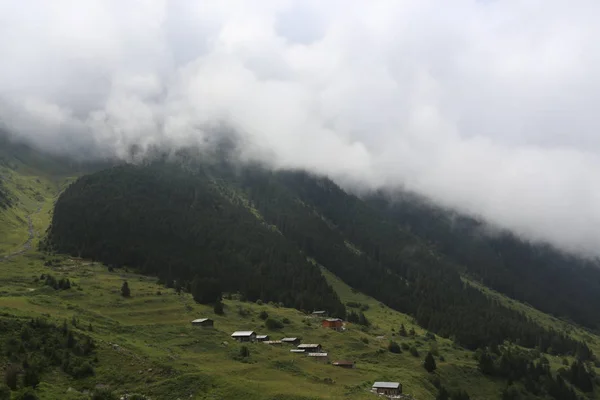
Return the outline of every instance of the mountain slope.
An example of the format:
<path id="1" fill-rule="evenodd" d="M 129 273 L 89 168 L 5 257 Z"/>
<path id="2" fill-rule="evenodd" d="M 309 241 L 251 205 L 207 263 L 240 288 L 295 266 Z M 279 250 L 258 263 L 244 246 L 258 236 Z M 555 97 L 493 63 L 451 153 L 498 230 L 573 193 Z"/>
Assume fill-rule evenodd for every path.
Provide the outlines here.
<path id="1" fill-rule="evenodd" d="M 229 165 L 204 165 L 188 166 L 188 172 L 172 164 L 157 163 L 146 167 L 120 167 L 81 178 L 64 193 L 57 202 L 49 239 L 56 250 L 113 264 L 134 266 L 145 272 L 158 274 L 166 281 L 172 279 L 190 281 L 197 275 L 201 278 L 218 278 L 225 291 L 239 290 L 250 299 L 276 300 L 302 309 L 325 308 L 338 315 L 344 313 L 343 308 L 319 277 L 317 269 L 304 259 L 309 256 L 336 274 L 347 283 L 398 310 L 414 316 L 419 324 L 445 337 L 452 337 L 463 346 L 474 349 L 510 340 L 530 348 L 551 349 L 561 355 L 579 352 L 589 358 L 590 353 L 585 345 L 556 330 L 542 327 L 521 314 L 490 300 L 478 290 L 463 283 L 457 266 L 436 252 L 418 237 L 385 220 L 375 209 L 343 191 L 329 180 L 313 177 L 301 172 L 270 172 L 257 167 L 237 169 Z M 242 205 L 234 204 L 229 197 L 233 193 L 246 200 Z"/>
<path id="2" fill-rule="evenodd" d="M 593 329 L 600 327 L 600 315 L 597 311 L 600 307 L 600 265 L 597 261 L 578 258 L 562 253 L 547 245 L 524 242 L 508 232 L 496 232 L 489 234 L 484 231 L 488 228 L 481 222 L 434 206 L 427 202 L 406 194 L 397 194 L 391 198 L 383 194 L 367 198 L 368 203 L 382 212 L 385 217 L 392 222 L 406 227 L 415 234 L 426 240 L 448 259 L 464 268 L 465 273 L 486 285 L 515 299 L 529 303 L 541 310 L 563 319 L 569 319 Z"/>
<path id="3" fill-rule="evenodd" d="M 168 163 L 146 167 L 124 166 L 110 169 L 79 179 L 62 194 L 55 208 L 49 239 L 56 250 L 78 256 L 96 259 L 115 266 L 133 266 L 145 273 L 157 274 L 166 282 L 187 282 L 191 287 L 197 282 L 215 280 L 212 286 L 217 285 L 224 291 L 238 291 L 250 300 L 274 301 L 305 310 L 327 308 L 333 315 L 345 317 L 345 309 L 333 291 L 328 286 L 317 268 L 308 262 L 295 246 L 277 232 L 267 228 L 245 207 L 234 204 L 223 196 L 221 190 L 203 172 L 192 174 Z"/>

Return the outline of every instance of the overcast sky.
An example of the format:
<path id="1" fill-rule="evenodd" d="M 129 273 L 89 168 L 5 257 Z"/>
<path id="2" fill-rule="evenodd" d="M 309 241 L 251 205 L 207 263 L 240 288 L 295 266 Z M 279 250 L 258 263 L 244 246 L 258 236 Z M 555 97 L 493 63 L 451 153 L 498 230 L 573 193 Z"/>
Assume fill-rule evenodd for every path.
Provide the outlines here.
<path id="1" fill-rule="evenodd" d="M 498 225 L 535 240 L 549 241 L 564 249 L 600 255 L 600 23 L 600 2 L 596 0 L 470 0 L 429 0 L 363 1 L 335 0 L 261 1 L 0 0 L 0 121 L 18 135 L 55 151 L 75 151 L 83 146 L 102 154 L 125 155 L 130 144 L 189 144 L 219 133 L 211 127 L 225 123 L 247 139 L 245 157 L 265 159 L 275 167 L 300 167 L 328 175 L 342 182 L 351 180 L 367 187 L 403 186 L 456 209 L 479 215 Z"/>

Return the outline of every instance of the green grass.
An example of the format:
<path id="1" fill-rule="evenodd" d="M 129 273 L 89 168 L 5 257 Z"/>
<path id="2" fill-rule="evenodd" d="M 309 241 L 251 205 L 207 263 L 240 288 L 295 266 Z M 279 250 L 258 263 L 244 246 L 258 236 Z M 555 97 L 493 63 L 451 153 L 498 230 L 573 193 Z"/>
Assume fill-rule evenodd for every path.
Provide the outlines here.
<path id="1" fill-rule="evenodd" d="M 45 316 L 58 324 L 76 317 L 79 321 L 76 328 L 98 342 L 96 376 L 76 381 L 57 369 L 43 375 L 38 392 L 41 399 L 86 399 L 82 392 L 103 384 L 120 393 L 140 392 L 155 399 L 225 399 L 242 398 L 251 400 L 378 399 L 367 390 L 374 380 L 389 380 L 402 382 L 406 393 L 419 400 L 434 399 L 437 392 L 431 380 L 437 378 L 448 388 L 461 388 L 468 391 L 472 399 L 498 399 L 505 382 L 488 378 L 479 372 L 472 353 L 443 338 L 427 339 L 426 333 L 411 317 L 393 310 L 372 298 L 354 290 L 323 267 L 322 272 L 344 303 L 359 303 L 371 324 L 370 328 L 348 323 L 346 332 L 336 332 L 322 328 L 319 321 L 296 310 L 271 305 L 225 300 L 225 316 L 214 315 L 212 307 L 196 304 L 189 294 L 178 295 L 174 290 L 157 285 L 155 278 L 140 275 L 123 269 L 112 272 L 100 264 L 65 256 L 51 256 L 52 266 L 45 265 L 48 257 L 34 250 L 50 222 L 54 199 L 69 180 L 26 169 L 10 169 L 0 166 L 0 172 L 17 201 L 16 206 L 0 213 L 0 256 L 19 250 L 28 237 L 27 215 L 31 217 L 35 233 L 32 250 L 0 263 L 0 314 L 27 317 Z M 230 339 L 230 334 L 236 330 L 252 330 L 268 334 L 275 339 L 287 336 L 300 336 L 304 343 L 319 342 L 330 355 L 330 360 L 347 359 L 356 361 L 356 368 L 349 370 L 322 364 L 301 355 L 289 353 L 290 347 L 271 347 L 261 343 L 249 344 L 251 356 L 245 361 L 238 357 L 240 345 Z M 507 298 L 480 285 L 470 282 L 489 295 L 550 327 L 567 331 L 576 337 L 585 338 L 596 353 L 600 354 L 600 343 L 595 335 Z M 40 275 L 49 273 L 58 278 L 67 277 L 75 284 L 70 290 L 54 291 L 39 280 Z M 424 355 L 435 348 L 445 361 L 436 358 L 438 370 L 429 375 L 422 366 Z M 265 310 L 271 318 L 290 321 L 281 331 L 269 332 L 259 316 Z M 407 351 L 394 355 L 386 349 L 390 340 L 419 349 L 420 357 L 414 357 Z M 207 316 L 215 320 L 215 329 L 192 328 L 190 320 Z M 125 279 L 130 285 L 132 297 L 126 300 L 120 296 L 120 286 Z M 401 337 L 398 333 L 401 324 L 416 331 L 415 337 Z M 549 357 L 556 371 L 562 359 Z M 243 196 L 235 194 L 231 201 L 245 201 Z"/>
<path id="2" fill-rule="evenodd" d="M 349 323 L 345 332 L 336 332 L 320 327 L 320 320 L 309 317 L 296 310 L 225 299 L 225 316 L 215 316 L 211 307 L 195 304 L 189 294 L 180 295 L 157 284 L 154 279 L 122 270 L 111 272 L 104 266 L 68 257 L 53 257 L 60 261 L 47 268 L 42 255 L 32 252 L 2 264 L 0 275 L 0 312 L 29 317 L 47 315 L 58 323 L 76 316 L 83 331 L 92 324 L 93 332 L 86 332 L 99 342 L 99 365 L 96 376 L 79 382 L 56 373 L 42 379 L 50 384 L 40 389 L 44 399 L 59 399 L 71 387 L 81 390 L 101 384 L 123 391 L 141 392 L 159 398 L 167 392 L 186 399 L 191 394 L 196 398 L 227 399 L 242 396 L 247 399 L 272 399 L 277 395 L 324 399 L 374 399 L 367 389 L 374 380 L 392 380 L 402 382 L 406 392 L 418 399 L 434 399 L 435 389 L 421 363 L 424 356 L 434 342 L 426 340 L 424 333 L 409 317 L 382 306 L 376 301 L 352 290 L 328 272 L 324 273 L 344 301 L 359 302 L 369 306 L 365 313 L 373 325 L 369 330 Z M 468 389 L 473 398 L 497 399 L 502 385 L 479 374 L 471 353 L 458 348 L 448 340 L 437 338 L 436 345 L 445 362 L 438 361 L 437 375 L 448 387 L 459 386 Z M 351 359 L 357 361 L 357 369 L 349 370 L 318 363 L 304 356 L 289 354 L 290 347 L 272 347 L 259 343 L 249 345 L 251 354 L 247 363 L 236 360 L 240 345 L 230 339 L 232 331 L 245 329 L 266 333 L 273 337 L 298 336 L 305 342 L 319 342 L 330 353 L 331 359 Z M 76 284 L 69 291 L 54 291 L 35 279 L 47 272 L 58 277 L 67 277 Z M 421 355 L 417 359 L 406 351 L 398 355 L 385 350 L 390 339 L 417 347 Z M 290 321 L 281 331 L 269 332 L 258 315 L 263 309 L 273 318 Z M 215 329 L 192 328 L 190 320 L 205 316 L 215 319 Z M 395 335 L 401 323 L 416 329 L 416 336 L 403 338 Z M 128 281 L 133 296 L 128 299 L 121 298 L 119 290 L 124 279 Z M 111 343 L 119 345 L 117 351 Z"/>

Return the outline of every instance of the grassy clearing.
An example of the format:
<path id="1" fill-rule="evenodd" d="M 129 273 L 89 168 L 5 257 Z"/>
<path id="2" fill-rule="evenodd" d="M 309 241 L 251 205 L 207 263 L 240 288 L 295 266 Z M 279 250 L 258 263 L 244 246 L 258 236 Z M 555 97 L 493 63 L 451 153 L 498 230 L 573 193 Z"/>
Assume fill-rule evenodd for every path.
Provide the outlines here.
<path id="1" fill-rule="evenodd" d="M 328 272 L 324 272 L 344 301 L 353 301 L 370 306 L 365 313 L 374 325 L 368 329 L 348 323 L 346 332 L 339 333 L 321 327 L 319 321 L 292 309 L 225 299 L 225 316 L 214 315 L 212 307 L 195 304 L 189 295 L 176 293 L 157 284 L 154 279 L 123 270 L 111 272 L 104 266 L 67 257 L 52 257 L 57 260 L 52 267 L 44 266 L 43 255 L 32 252 L 3 263 L 0 273 L 0 312 L 27 317 L 45 315 L 58 323 L 76 317 L 79 328 L 99 342 L 97 375 L 78 382 L 58 373 L 41 379 L 49 384 L 40 389 L 44 399 L 62 398 L 70 386 L 78 390 L 90 389 L 98 385 L 108 385 L 122 392 L 129 391 L 142 392 L 160 399 L 168 392 L 181 397 L 228 399 L 240 396 L 249 399 L 273 399 L 277 395 L 324 399 L 376 399 L 367 389 L 374 380 L 395 380 L 403 383 L 406 391 L 418 399 L 434 399 L 435 388 L 421 364 L 425 353 L 435 346 L 446 361 L 438 361 L 437 375 L 449 387 L 458 385 L 469 390 L 473 398 L 497 398 L 502 386 L 478 373 L 471 353 L 456 347 L 445 339 L 427 340 L 424 331 L 413 324 L 410 318 L 380 305 L 375 300 L 353 291 Z M 246 360 L 239 360 L 239 344 L 231 340 L 230 333 L 243 329 L 253 330 L 279 338 L 286 336 L 300 336 L 304 342 L 319 342 L 331 355 L 330 360 L 343 359 L 355 360 L 357 367 L 351 370 L 338 368 L 289 353 L 290 346 L 272 347 L 261 343 L 249 344 L 251 356 Z M 56 291 L 44 285 L 38 278 L 49 273 L 58 278 L 67 277 L 75 284 L 70 290 Z M 408 351 L 398 354 L 388 353 L 387 348 L 390 339 L 416 347 L 421 355 L 415 358 Z M 289 321 L 281 331 L 269 332 L 258 315 L 264 309 L 271 318 Z M 190 320 L 204 316 L 215 319 L 215 329 L 192 328 Z M 401 322 L 409 329 L 414 326 L 416 337 L 401 337 L 396 334 Z M 130 285 L 132 297 L 127 299 L 120 296 L 120 286 L 125 279 Z"/>

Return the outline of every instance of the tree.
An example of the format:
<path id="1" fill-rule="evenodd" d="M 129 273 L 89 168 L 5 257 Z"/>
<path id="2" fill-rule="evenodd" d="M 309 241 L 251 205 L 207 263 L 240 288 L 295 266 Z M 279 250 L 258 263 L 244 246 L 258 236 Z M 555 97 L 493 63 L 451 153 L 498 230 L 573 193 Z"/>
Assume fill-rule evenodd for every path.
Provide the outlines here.
<path id="1" fill-rule="evenodd" d="M 11 390 L 15 390 L 17 389 L 18 381 L 19 369 L 16 365 L 12 364 L 6 368 L 5 373 L 5 380 L 4 378 L 5 383 Z"/>
<path id="2" fill-rule="evenodd" d="M 10 388 L 4 384 L 0 384 L 0 400 L 10 400 L 11 395 L 10 390 Z"/>
<path id="3" fill-rule="evenodd" d="M 454 400 L 470 400 L 470 397 L 467 392 L 461 389 L 458 390 L 453 392 L 451 396 L 451 399 Z"/>
<path id="4" fill-rule="evenodd" d="M 218 279 L 208 278 L 203 278 L 197 275 L 192 282 L 191 289 L 192 295 L 194 299 L 197 303 L 204 304 L 209 304 L 214 303 L 222 300 L 222 293 Z"/>
<path id="5" fill-rule="evenodd" d="M 268 318 L 265 322 L 265 326 L 270 330 L 276 330 L 281 329 L 284 327 L 283 323 L 277 320 L 270 318 Z"/>
<path id="6" fill-rule="evenodd" d="M 223 315 L 224 313 L 224 307 L 222 302 L 220 301 L 216 301 L 213 308 L 214 313 L 218 315 Z"/>
<path id="7" fill-rule="evenodd" d="M 121 288 L 121 295 L 126 298 L 129 298 L 131 294 L 129 286 L 127 281 L 124 281 Z"/>
<path id="8" fill-rule="evenodd" d="M 414 328 L 412 326 L 409 332 L 409 335 L 412 337 L 414 337 L 416 333 L 415 332 Z"/>
<path id="9" fill-rule="evenodd" d="M 393 353 L 399 354 L 402 353 L 400 347 L 397 342 L 393 341 L 390 341 L 388 345 L 388 350 Z"/>
<path id="10" fill-rule="evenodd" d="M 259 318 L 262 320 L 267 320 L 269 317 L 268 313 L 264 310 L 262 310 L 259 315 Z"/>
<path id="11" fill-rule="evenodd" d="M 239 355 L 244 358 L 246 358 L 250 356 L 250 352 L 248 347 L 244 345 L 240 347 Z"/>
<path id="12" fill-rule="evenodd" d="M 360 312 L 359 317 L 358 323 L 361 325 L 366 326 L 366 327 L 370 326 L 370 322 L 369 321 L 366 317 L 363 312 Z"/>
<path id="13" fill-rule="evenodd" d="M 438 390 L 438 393 L 436 397 L 436 400 L 450 400 L 450 395 L 448 391 L 444 386 L 440 386 Z"/>
<path id="14" fill-rule="evenodd" d="M 493 375 L 495 371 L 494 361 L 493 361 L 492 357 L 487 351 L 483 351 L 479 357 L 478 362 L 478 367 L 480 371 L 484 374 L 489 375 Z"/>
<path id="15" fill-rule="evenodd" d="M 425 358 L 424 363 L 424 368 L 430 373 L 431 373 L 436 370 L 437 366 L 434 358 L 430 351 L 428 352 Z"/>
<path id="16" fill-rule="evenodd" d="M 407 332 L 405 328 L 404 324 L 401 324 L 401 326 L 399 330 L 399 335 L 405 337 L 407 336 Z"/>

